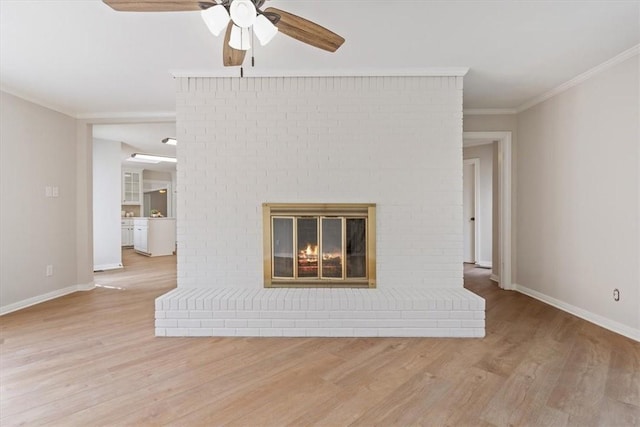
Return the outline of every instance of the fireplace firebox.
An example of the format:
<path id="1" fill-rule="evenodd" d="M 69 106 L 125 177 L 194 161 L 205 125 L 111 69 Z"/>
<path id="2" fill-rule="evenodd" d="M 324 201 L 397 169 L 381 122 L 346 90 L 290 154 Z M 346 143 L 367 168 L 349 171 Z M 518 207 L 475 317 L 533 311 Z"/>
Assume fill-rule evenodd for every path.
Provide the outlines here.
<path id="1" fill-rule="evenodd" d="M 264 254 L 264 279 L 265 287 L 359 287 L 376 288 L 375 245 L 375 204 L 303 204 L 263 203 Z"/>

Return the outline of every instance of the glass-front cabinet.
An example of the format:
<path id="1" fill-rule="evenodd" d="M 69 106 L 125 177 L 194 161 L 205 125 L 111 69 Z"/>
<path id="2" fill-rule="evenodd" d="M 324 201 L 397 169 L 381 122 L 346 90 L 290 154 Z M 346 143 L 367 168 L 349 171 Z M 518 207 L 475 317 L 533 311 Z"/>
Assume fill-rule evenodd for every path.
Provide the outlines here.
<path id="1" fill-rule="evenodd" d="M 142 204 L 142 170 L 123 169 L 122 186 L 122 204 L 129 205 L 138 205 Z"/>

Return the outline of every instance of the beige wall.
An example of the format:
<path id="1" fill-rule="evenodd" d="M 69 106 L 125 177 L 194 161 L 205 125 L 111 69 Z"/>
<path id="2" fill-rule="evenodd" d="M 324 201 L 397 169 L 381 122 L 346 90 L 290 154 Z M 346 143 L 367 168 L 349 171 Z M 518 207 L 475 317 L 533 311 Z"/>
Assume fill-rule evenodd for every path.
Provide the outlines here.
<path id="1" fill-rule="evenodd" d="M 639 140 L 639 83 L 638 56 L 635 56 L 546 101 L 518 114 L 517 187 L 517 284 L 534 295 L 570 308 L 618 328 L 640 339 L 640 281 Z M 615 302 L 612 297 L 614 287 L 621 291 L 621 301 Z"/>
<path id="2" fill-rule="evenodd" d="M 465 133 L 466 132 L 474 131 L 473 132 L 485 131 L 489 132 L 496 131 L 512 131 L 512 142 L 515 146 L 515 141 L 517 137 L 517 117 L 515 114 L 487 115 L 481 114 L 479 115 L 465 115 L 463 124 Z"/>
<path id="3" fill-rule="evenodd" d="M 83 283 L 77 263 L 77 209 L 78 203 L 76 133 L 76 122 L 73 118 L 26 101 L 4 92 L 0 92 L 0 203 L 0 232 L 0 313 L 8 312 L 20 306 L 74 291 L 79 283 Z M 46 186 L 59 187 L 59 197 L 45 197 Z M 47 265 L 53 265 L 53 275 L 47 278 L 45 274 Z"/>

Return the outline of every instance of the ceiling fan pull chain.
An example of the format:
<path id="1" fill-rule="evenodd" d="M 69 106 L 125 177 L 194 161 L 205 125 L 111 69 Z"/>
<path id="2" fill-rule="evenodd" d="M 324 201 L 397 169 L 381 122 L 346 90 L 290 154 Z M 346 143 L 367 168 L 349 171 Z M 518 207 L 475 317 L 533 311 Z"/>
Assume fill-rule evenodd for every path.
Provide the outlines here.
<path id="1" fill-rule="evenodd" d="M 254 55 L 255 47 L 255 35 L 254 30 L 252 25 L 251 29 L 251 33 L 252 41 L 251 50 L 252 54 L 251 59 L 251 66 L 254 67 L 255 67 L 255 59 Z"/>

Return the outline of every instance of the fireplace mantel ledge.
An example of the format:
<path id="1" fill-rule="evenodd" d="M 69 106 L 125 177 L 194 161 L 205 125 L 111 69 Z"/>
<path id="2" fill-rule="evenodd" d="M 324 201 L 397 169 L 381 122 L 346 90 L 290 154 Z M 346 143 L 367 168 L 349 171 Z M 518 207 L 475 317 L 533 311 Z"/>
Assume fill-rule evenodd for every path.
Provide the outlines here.
<path id="1" fill-rule="evenodd" d="M 157 298 L 155 302 L 156 316 L 156 336 L 247 336 L 330 337 L 485 337 L 485 299 L 465 289 L 444 288 L 340 289 L 285 289 L 197 288 L 177 288 Z"/>

